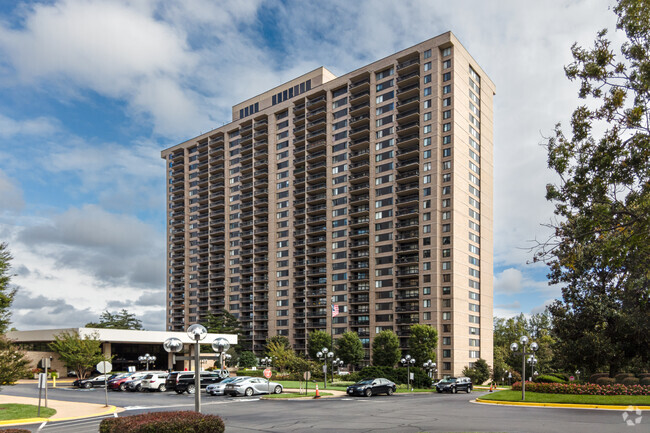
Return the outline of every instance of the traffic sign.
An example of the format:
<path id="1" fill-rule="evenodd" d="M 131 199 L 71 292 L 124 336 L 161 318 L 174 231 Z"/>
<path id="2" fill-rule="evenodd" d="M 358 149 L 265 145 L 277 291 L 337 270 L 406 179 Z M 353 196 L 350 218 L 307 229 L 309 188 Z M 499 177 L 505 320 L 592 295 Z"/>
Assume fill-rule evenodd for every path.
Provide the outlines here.
<path id="1" fill-rule="evenodd" d="M 96 366 L 96 370 L 103 374 L 104 374 L 108 373 L 112 371 L 112 365 L 110 362 L 106 361 L 100 361 Z"/>
<path id="2" fill-rule="evenodd" d="M 311 378 L 311 373 L 310 371 L 306 371 L 303 376 L 304 378 L 304 380 L 310 380 Z"/>
<path id="3" fill-rule="evenodd" d="M 272 375 L 272 372 L 270 368 L 266 368 L 263 373 L 265 378 L 270 379 Z"/>

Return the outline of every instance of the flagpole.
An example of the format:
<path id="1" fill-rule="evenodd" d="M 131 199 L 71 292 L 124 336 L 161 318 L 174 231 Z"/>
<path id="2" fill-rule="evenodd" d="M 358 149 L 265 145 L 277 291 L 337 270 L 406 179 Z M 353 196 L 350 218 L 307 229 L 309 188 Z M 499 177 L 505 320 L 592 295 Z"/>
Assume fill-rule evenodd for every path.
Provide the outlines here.
<path id="1" fill-rule="evenodd" d="M 330 319 L 331 347 L 330 349 L 333 354 L 334 352 L 333 329 L 334 308 L 334 296 L 331 297 Z M 334 381 L 334 376 L 333 367 L 332 370 L 332 384 Z"/>

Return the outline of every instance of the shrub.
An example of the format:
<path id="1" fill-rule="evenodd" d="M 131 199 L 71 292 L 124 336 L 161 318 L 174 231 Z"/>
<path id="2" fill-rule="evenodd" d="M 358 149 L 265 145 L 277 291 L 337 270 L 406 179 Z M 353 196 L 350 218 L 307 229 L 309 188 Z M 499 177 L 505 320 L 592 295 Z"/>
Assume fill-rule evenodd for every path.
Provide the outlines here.
<path id="1" fill-rule="evenodd" d="M 640 379 L 649 378 L 650 378 L 650 373 L 641 373 L 637 375 Z"/>
<path id="2" fill-rule="evenodd" d="M 625 385 L 626 386 L 637 385 L 641 382 L 640 381 L 638 378 L 634 377 L 627 377 L 622 379 L 621 384 Z"/>
<path id="3" fill-rule="evenodd" d="M 634 374 L 630 373 L 620 373 L 615 376 L 616 383 L 622 383 L 622 381 L 626 378 L 630 377 L 634 377 Z"/>
<path id="4" fill-rule="evenodd" d="M 590 384 L 579 384 L 571 383 L 567 384 L 549 383 L 542 383 L 526 382 L 526 390 L 533 392 L 560 394 L 593 395 L 601 395 L 605 396 L 616 395 L 631 395 L 633 396 L 650 395 L 650 386 L 634 385 L 628 386 L 614 383 L 606 385 Z M 521 390 L 521 382 L 513 383 L 513 390 Z"/>
<path id="5" fill-rule="evenodd" d="M 570 375 L 563 373 L 550 373 L 550 376 L 553 376 L 562 380 L 565 382 L 568 382 L 569 380 Z"/>
<path id="6" fill-rule="evenodd" d="M 131 416 L 116 418 L 108 418 L 103 420 L 100 425 L 99 432 L 102 433 L 176 433 L 181 432 L 204 433 L 223 433 L 225 429 L 225 425 L 220 417 L 213 415 L 204 415 L 196 412 L 188 411 L 177 411 L 173 412 L 154 412 Z"/>
<path id="7" fill-rule="evenodd" d="M 640 385 L 650 385 L 650 376 L 648 377 L 644 377 L 640 379 Z"/>
<path id="8" fill-rule="evenodd" d="M 609 374 L 607 373 L 595 373 L 590 376 L 588 381 L 591 383 L 596 383 L 599 378 L 604 377 L 609 377 Z"/>
<path id="9" fill-rule="evenodd" d="M 567 381 L 553 375 L 541 375 L 534 379 L 534 382 L 539 383 L 566 383 Z"/>
<path id="10" fill-rule="evenodd" d="M 599 385 L 610 385 L 616 383 L 616 379 L 608 377 L 601 377 L 597 379 L 596 383 Z"/>

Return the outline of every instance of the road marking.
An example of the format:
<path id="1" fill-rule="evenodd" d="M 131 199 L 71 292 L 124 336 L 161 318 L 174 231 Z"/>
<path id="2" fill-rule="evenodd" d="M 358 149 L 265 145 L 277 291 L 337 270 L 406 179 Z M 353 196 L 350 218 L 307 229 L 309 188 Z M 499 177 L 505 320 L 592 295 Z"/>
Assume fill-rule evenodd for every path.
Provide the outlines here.
<path id="1" fill-rule="evenodd" d="M 145 410 L 161 408 L 186 407 L 194 407 L 194 403 L 187 403 L 183 404 L 166 405 L 146 406 L 127 406 L 123 408 L 128 411 L 133 410 Z M 224 401 L 214 402 L 201 402 L 202 406 L 213 405 L 220 405 L 240 402 L 244 402 L 259 401 L 259 398 L 255 398 L 251 399 L 236 399 Z"/>

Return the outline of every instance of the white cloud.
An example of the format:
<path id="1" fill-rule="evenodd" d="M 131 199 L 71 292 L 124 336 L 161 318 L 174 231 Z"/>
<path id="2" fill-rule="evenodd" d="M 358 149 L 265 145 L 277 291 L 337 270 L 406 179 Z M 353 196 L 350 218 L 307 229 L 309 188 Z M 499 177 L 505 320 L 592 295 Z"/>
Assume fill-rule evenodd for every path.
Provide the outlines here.
<path id="1" fill-rule="evenodd" d="M 494 292 L 498 295 L 511 295 L 515 294 L 541 292 L 549 294 L 559 293 L 560 286 L 556 285 L 549 286 L 547 279 L 537 280 L 530 277 L 528 273 L 524 273 L 520 269 L 514 268 L 508 268 L 498 273 L 494 274 Z"/>
<path id="2" fill-rule="evenodd" d="M 0 209 L 0 213 L 5 212 L 16 212 L 21 210 L 25 206 L 22 189 L 0 169 L 0 203 L 2 203 L 2 208 Z"/>
<path id="3" fill-rule="evenodd" d="M 18 120 L 0 114 L 0 139 L 8 139 L 19 135 L 28 137 L 35 136 L 45 136 L 57 132 L 59 129 L 59 122 L 55 119 L 47 117 L 39 117 L 30 119 Z"/>

